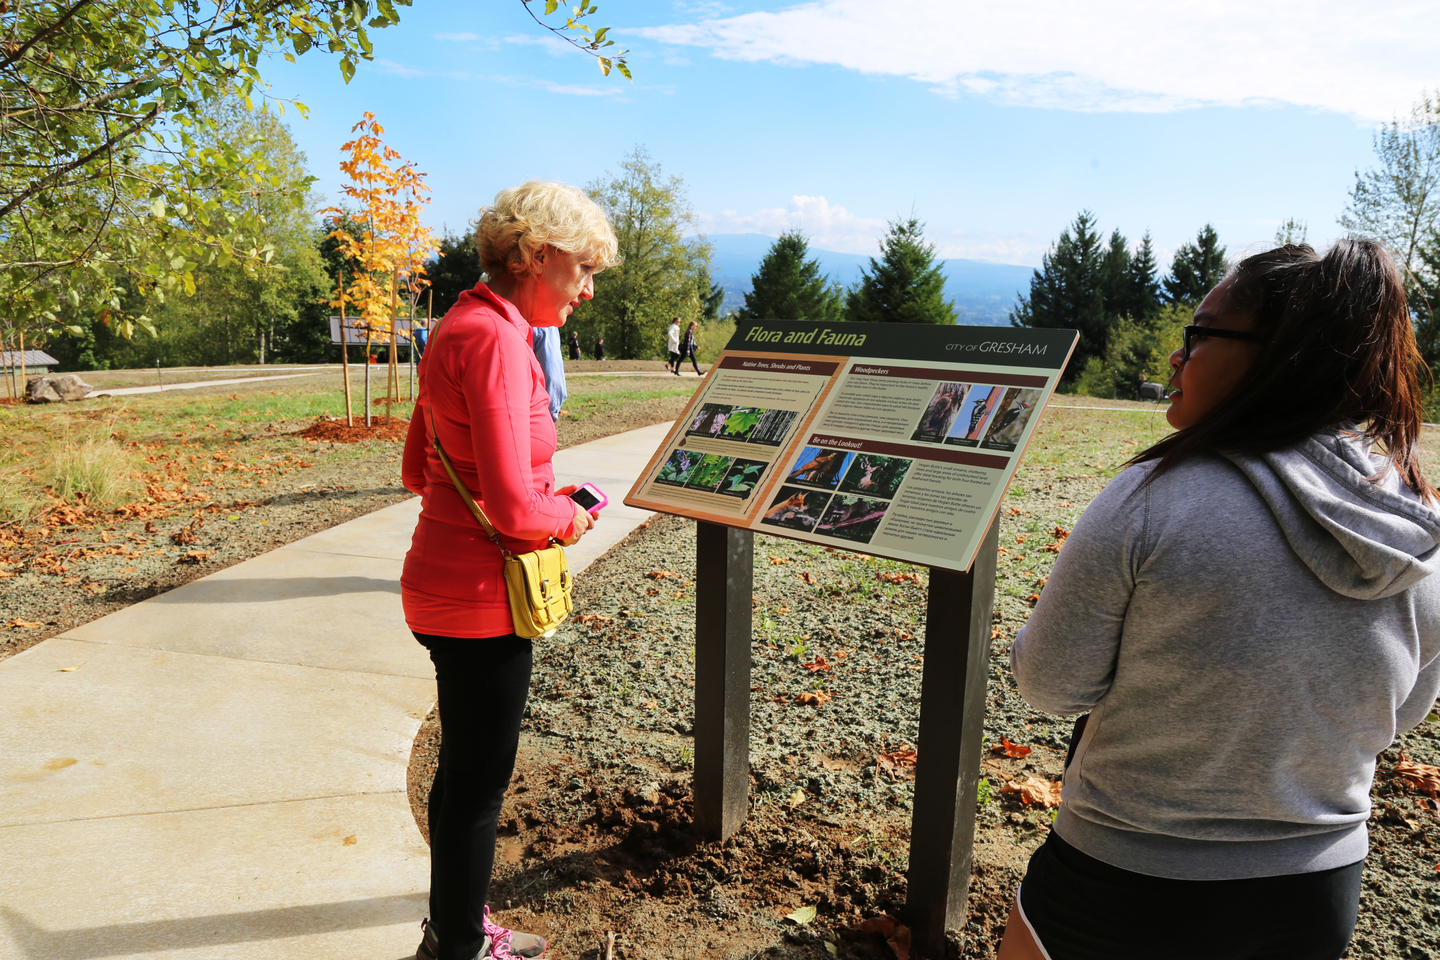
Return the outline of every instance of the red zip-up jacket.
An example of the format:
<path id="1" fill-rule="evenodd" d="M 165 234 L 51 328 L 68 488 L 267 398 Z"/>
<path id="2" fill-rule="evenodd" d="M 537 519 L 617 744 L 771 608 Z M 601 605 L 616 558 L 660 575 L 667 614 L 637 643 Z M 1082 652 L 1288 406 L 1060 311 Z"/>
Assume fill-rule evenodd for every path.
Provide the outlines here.
<path id="1" fill-rule="evenodd" d="M 481 638 L 511 634 L 513 627 L 503 575 L 503 558 L 451 483 L 430 440 L 430 414 L 453 467 L 511 551 L 519 553 L 543 547 L 550 537 L 565 539 L 573 533 L 574 507 L 570 498 L 556 495 L 551 461 L 557 442 L 543 373 L 531 349 L 531 327 L 512 305 L 481 283 L 463 294 L 435 331 L 421 361 L 420 389 L 404 448 L 402 479 L 404 486 L 422 497 L 422 507 L 400 580 L 406 622 L 413 632 L 450 637 Z"/>

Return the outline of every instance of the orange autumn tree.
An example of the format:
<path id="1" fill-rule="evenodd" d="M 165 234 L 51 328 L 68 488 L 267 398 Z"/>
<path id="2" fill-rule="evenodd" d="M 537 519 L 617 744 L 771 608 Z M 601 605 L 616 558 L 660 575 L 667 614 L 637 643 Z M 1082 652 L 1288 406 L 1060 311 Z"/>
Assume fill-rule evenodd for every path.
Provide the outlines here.
<path id="1" fill-rule="evenodd" d="M 359 207 L 354 212 L 335 207 L 322 210 L 337 228 L 329 236 L 337 241 L 341 253 L 355 265 L 347 281 L 343 277 L 331 306 L 347 312 L 346 325 L 364 331 L 366 343 L 365 424 L 370 426 L 369 352 L 377 334 L 390 342 L 387 384 L 387 421 L 390 402 L 398 396 L 394 321 L 398 304 L 398 288 L 403 282 L 412 293 L 423 283 L 424 262 L 440 243 L 420 219 L 424 204 L 428 204 L 430 189 L 424 182 L 425 175 L 410 161 L 393 168 L 390 163 L 401 159 L 400 154 L 379 139 L 385 131 L 369 110 L 351 132 L 359 135 L 340 148 L 349 157 L 339 165 L 350 180 L 340 191 Z M 361 227 L 358 236 L 338 227 L 347 214 Z"/>

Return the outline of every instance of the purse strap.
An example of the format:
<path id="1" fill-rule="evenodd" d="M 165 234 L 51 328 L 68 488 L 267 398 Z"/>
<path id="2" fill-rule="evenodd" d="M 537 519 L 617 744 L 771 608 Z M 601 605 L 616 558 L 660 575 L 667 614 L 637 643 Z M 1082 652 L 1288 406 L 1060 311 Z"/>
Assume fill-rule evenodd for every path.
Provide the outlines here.
<path id="1" fill-rule="evenodd" d="M 440 442 L 433 415 L 433 408 L 426 404 L 432 428 L 432 442 L 453 485 L 471 512 L 491 539 L 497 546 L 503 555 L 509 557 L 514 554 L 502 543 L 497 532 L 454 469 Z"/>

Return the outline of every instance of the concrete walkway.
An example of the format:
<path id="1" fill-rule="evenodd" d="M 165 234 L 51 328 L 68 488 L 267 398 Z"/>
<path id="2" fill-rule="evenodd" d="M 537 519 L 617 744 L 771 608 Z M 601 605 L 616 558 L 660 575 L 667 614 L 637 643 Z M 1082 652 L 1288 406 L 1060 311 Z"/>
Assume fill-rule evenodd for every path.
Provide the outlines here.
<path id="1" fill-rule="evenodd" d="M 183 957 L 198 960 L 399 960 L 412 956 L 426 909 L 429 858 L 408 806 L 405 779 L 411 741 L 434 700 L 432 664 L 404 627 L 397 581 L 420 501 L 411 499 L 275 550 L 53 638 L 0 664 L 0 959 L 9 960 Z M 554 458 L 559 481 L 593 481 L 612 498 L 595 530 L 569 552 L 579 571 L 649 516 L 618 503 L 669 430 L 665 423 L 564 450 Z"/>
<path id="2" fill-rule="evenodd" d="M 239 378 L 180 382 L 147 386 L 100 389 L 87 395 L 86 399 L 108 396 L 118 396 L 168 392 L 178 390 L 193 389 L 211 386 L 219 386 L 313 376 L 330 371 L 323 370 L 303 373 L 259 376 Z"/>

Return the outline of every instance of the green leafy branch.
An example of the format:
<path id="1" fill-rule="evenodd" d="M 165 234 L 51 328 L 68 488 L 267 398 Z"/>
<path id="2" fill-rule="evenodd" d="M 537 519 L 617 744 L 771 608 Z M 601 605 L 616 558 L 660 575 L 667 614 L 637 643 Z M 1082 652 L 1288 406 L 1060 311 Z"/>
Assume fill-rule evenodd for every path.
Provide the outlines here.
<path id="1" fill-rule="evenodd" d="M 614 45 L 614 41 L 606 38 L 610 27 L 601 27 L 592 31 L 589 25 L 581 22 L 584 18 L 594 14 L 598 8 L 584 0 L 578 5 L 571 7 L 563 27 L 552 26 L 536 14 L 532 5 L 535 0 L 521 0 L 535 22 L 578 49 L 595 57 L 603 75 L 608 76 L 612 67 L 628 80 L 633 80 L 625 58 L 629 49 L 607 54 L 601 52 Z M 545 0 L 544 17 L 550 17 L 560 7 L 559 0 Z M 585 36 L 576 36 L 577 32 Z"/>

